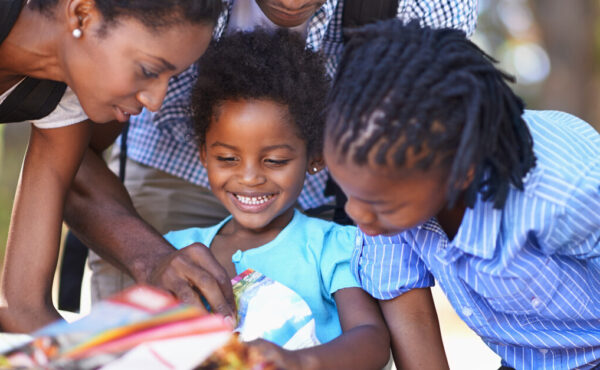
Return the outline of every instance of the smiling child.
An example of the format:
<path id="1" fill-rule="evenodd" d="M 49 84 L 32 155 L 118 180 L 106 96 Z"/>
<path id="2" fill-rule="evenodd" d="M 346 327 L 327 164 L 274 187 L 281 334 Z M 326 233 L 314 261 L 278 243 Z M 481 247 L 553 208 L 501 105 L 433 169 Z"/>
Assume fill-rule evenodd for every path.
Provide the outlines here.
<path id="1" fill-rule="evenodd" d="M 193 104 L 195 127 L 201 150 L 199 154 L 207 171 L 212 191 L 232 215 L 212 228 L 194 228 L 169 233 L 165 236 L 175 247 L 181 248 L 196 242 L 206 244 L 216 261 L 232 277 L 250 268 L 294 290 L 306 301 L 314 316 L 317 336 L 322 345 L 289 352 L 270 342 L 260 341 L 252 344 L 268 359 L 284 369 L 376 369 L 384 366 L 389 356 L 389 336 L 376 304 L 358 285 L 349 268 L 356 228 L 308 217 L 294 209 L 307 173 L 314 174 L 323 168 L 321 156 L 325 100 L 329 85 L 321 58 L 313 52 L 306 50 L 302 38 L 288 31 L 280 30 L 273 33 L 260 30 L 252 33 L 237 33 L 223 39 L 200 60 L 198 81 L 194 91 Z"/>

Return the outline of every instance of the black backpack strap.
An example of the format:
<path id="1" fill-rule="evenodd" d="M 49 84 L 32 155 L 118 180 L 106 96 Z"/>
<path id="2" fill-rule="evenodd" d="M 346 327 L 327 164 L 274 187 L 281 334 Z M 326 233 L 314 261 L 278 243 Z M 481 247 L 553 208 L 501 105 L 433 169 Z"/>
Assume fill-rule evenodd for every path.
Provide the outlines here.
<path id="1" fill-rule="evenodd" d="M 19 15 L 24 3 L 24 0 L 0 0 L 0 43 L 7 37 L 11 30 Z"/>
<path id="2" fill-rule="evenodd" d="M 46 80 L 39 80 L 34 78 L 26 77 L 0 105 L 0 123 L 18 122 L 22 121 L 39 119 L 44 117 L 51 113 L 56 107 L 60 101 L 66 88 L 65 84 L 61 82 Z M 0 43 L 7 37 L 15 23 L 24 5 L 25 0 L 0 0 Z"/>
<path id="3" fill-rule="evenodd" d="M 128 147 L 127 145 L 128 133 L 130 124 L 131 123 L 127 122 L 122 130 L 121 135 L 121 139 L 119 157 L 119 171 L 118 176 L 122 183 L 124 183 L 125 179 L 126 168 L 127 156 L 127 151 Z"/>
<path id="4" fill-rule="evenodd" d="M 357 27 L 380 20 L 388 19 L 396 17 L 399 3 L 398 0 L 344 0 L 343 6 L 342 25 L 344 31 L 352 28 Z"/>
<path id="5" fill-rule="evenodd" d="M 43 118 L 52 112 L 56 107 L 60 101 L 66 89 L 66 84 L 61 82 L 46 80 L 42 80 L 26 77 L 13 91 L 0 106 L 0 123 L 18 122 Z"/>

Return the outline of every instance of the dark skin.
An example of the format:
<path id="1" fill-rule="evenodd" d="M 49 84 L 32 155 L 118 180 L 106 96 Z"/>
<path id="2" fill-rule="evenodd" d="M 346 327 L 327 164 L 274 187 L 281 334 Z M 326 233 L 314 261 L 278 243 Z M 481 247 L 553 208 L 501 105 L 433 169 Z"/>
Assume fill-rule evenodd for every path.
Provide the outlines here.
<path id="1" fill-rule="evenodd" d="M 294 125 L 288 122 L 290 115 L 286 106 L 267 100 L 251 100 L 227 101 L 220 104 L 219 113 L 206 132 L 206 141 L 201 150 L 201 158 L 206 168 L 212 191 L 234 217 L 221 228 L 210 246 L 210 250 L 232 279 L 237 273 L 231 257 L 239 249 L 244 251 L 259 247 L 273 240 L 293 219 L 294 205 L 303 187 L 306 172 L 314 173 L 322 168 L 322 160 L 306 153 L 306 143 L 297 135 Z M 360 288 L 345 288 L 333 294 L 338 309 L 343 334 L 332 341 L 322 345 L 297 351 L 288 351 L 272 343 L 262 340 L 252 341 L 251 346 L 265 359 L 284 369 L 376 369 L 384 366 L 388 358 L 389 338 L 387 330 L 375 301 Z"/>
<path id="2" fill-rule="evenodd" d="M 98 254 L 126 272 L 138 282 L 154 285 L 170 292 L 186 302 L 198 305 L 199 309 L 205 309 L 200 297 L 194 289 L 198 289 L 206 298 L 215 311 L 230 317 L 235 317 L 235 306 L 229 277 L 205 246 L 198 243 L 177 251 L 157 231 L 139 217 L 126 190 L 118 178 L 107 167 L 100 154 L 114 139 L 120 132 L 122 125 L 115 122 L 110 125 L 96 126 L 93 137 L 93 146 L 86 153 L 68 197 L 65 210 L 65 220 L 71 229 L 82 241 Z M 92 208 L 87 204 L 97 204 Z M 102 217 L 109 213 L 112 217 Z M 132 233 L 133 229 L 141 232 Z"/>
<path id="3" fill-rule="evenodd" d="M 334 296 L 338 309 L 343 335 L 323 345 L 295 351 L 287 351 L 268 341 L 258 340 L 251 343 L 254 348 L 265 358 L 276 364 L 278 368 L 291 370 L 326 369 L 381 369 L 387 361 L 389 356 L 389 344 L 386 325 L 381 320 L 379 311 L 373 301 L 363 290 L 356 288 L 348 288 L 337 291 Z M 373 358 L 381 358 L 379 364 L 374 364 Z"/>
<path id="4" fill-rule="evenodd" d="M 325 0 L 256 0 L 256 2 L 267 17 L 274 23 L 281 27 L 295 27 L 308 21 L 325 2 Z"/>
<path id="5" fill-rule="evenodd" d="M 112 130 L 108 129 L 101 132 L 96 131 L 93 136 L 98 144 L 92 150 L 88 150 L 82 161 L 80 170 L 74 180 L 74 184 L 67 200 L 65 212 L 65 221 L 73 232 L 96 253 L 134 278 L 136 282 L 154 285 L 170 292 L 185 302 L 196 304 L 203 310 L 201 295 L 205 296 L 210 305 L 216 312 L 232 318 L 236 317 L 233 294 L 226 271 L 214 259 L 202 244 L 194 244 L 180 250 L 175 250 L 166 240 L 138 215 L 124 186 L 103 162 L 99 154 L 110 145 L 119 134 L 120 129 Z M 308 20 L 324 2 L 324 0 L 283 1 L 268 1 L 257 2 L 274 23 L 281 27 L 292 27 Z M 90 212 L 90 204 L 101 205 Z"/>
<path id="6" fill-rule="evenodd" d="M 144 107 L 154 111 L 159 108 L 164 97 L 170 77 L 182 71 L 201 55 L 209 43 L 213 25 L 176 24 L 158 35 L 139 22 L 129 18 L 120 22 L 102 37 L 98 37 L 98 31 L 103 25 L 103 19 L 92 0 L 59 0 L 53 9 L 52 17 L 24 6 L 7 38 L 0 45 L 0 92 L 4 92 L 26 76 L 65 82 L 76 95 L 86 115 L 96 122 L 102 123 L 114 120 L 126 121 L 129 115 L 136 113 Z M 88 148 L 94 125 L 88 120 L 68 126 L 48 129 L 32 128 L 28 147 L 14 202 L 2 274 L 0 314 L 0 324 L 3 331 L 29 332 L 61 317 L 51 303 L 51 288 L 57 261 L 64 204 L 74 176 Z M 73 37 L 72 32 L 75 28 L 81 30 L 80 37 Z"/>
<path id="7" fill-rule="evenodd" d="M 82 123 L 65 127 L 44 130 L 33 127 L 16 194 L 12 215 L 3 271 L 2 292 L 4 303 L 0 309 L 0 320 L 3 331 L 28 332 L 50 322 L 60 318 L 51 301 L 51 285 L 58 255 L 62 208 L 67 190 L 83 154 L 89 135 L 90 123 Z M 37 227 L 32 233 L 32 225 Z"/>
<path id="8" fill-rule="evenodd" d="M 277 220 L 277 224 L 262 232 L 254 232 L 243 228 L 233 220 L 225 225 L 219 232 L 212 241 L 210 250 L 220 265 L 226 270 L 230 278 L 236 277 L 237 273 L 231 259 L 232 255 L 238 250 L 245 251 L 264 245 L 274 239 L 285 227 L 292 220 L 293 212 L 288 212 L 284 218 Z"/>
<path id="9" fill-rule="evenodd" d="M 348 288 L 337 291 L 334 295 L 340 318 L 340 322 L 344 334 L 332 341 L 324 345 L 296 351 L 285 350 L 270 342 L 263 340 L 256 340 L 250 343 L 257 355 L 283 369 L 355 369 L 381 368 L 387 359 L 388 337 L 386 328 L 376 304 L 365 292 L 357 288 Z M 256 233 L 240 228 L 233 220 L 224 226 L 211 244 L 211 251 L 217 260 L 226 270 L 231 279 L 236 275 L 235 267 L 231 260 L 233 254 L 238 250 L 246 251 L 263 245 L 275 238 L 291 219 L 292 211 L 285 218 L 287 222 L 277 225 L 265 232 Z M 383 359 L 381 366 L 373 367 L 373 359 L 378 356 Z"/>
<path id="10" fill-rule="evenodd" d="M 441 337 L 438 319 L 430 289 L 425 288 L 411 290 L 392 300 L 379 301 L 379 305 L 391 335 L 392 349 L 393 358 L 397 369 L 448 369 L 448 364 Z"/>
<path id="11" fill-rule="evenodd" d="M 465 211 L 465 205 L 461 197 L 454 207 L 448 207 L 447 196 L 447 183 L 448 171 L 439 157 L 427 171 L 420 169 L 414 164 L 427 153 L 422 152 L 417 155 L 408 151 L 404 168 L 399 168 L 377 164 L 371 157 L 365 165 L 358 165 L 350 160 L 352 154 L 340 155 L 335 144 L 326 140 L 325 147 L 325 159 L 331 173 L 347 196 L 346 211 L 364 233 L 371 235 L 393 235 L 412 228 L 436 217 L 450 239 L 456 235 Z M 414 289 L 391 300 L 379 301 L 380 307 L 390 330 L 394 360 L 398 368 L 441 369 L 448 367 L 433 300 L 429 289 Z M 473 175 L 472 170 L 460 186 L 463 192 L 471 183 Z M 373 177 L 379 180 L 373 182 Z"/>
<path id="12" fill-rule="evenodd" d="M 172 292 L 187 301 L 201 303 L 198 294 L 190 294 L 189 284 L 206 293 L 211 289 L 200 289 L 205 281 L 210 286 L 217 287 L 215 295 L 208 295 L 209 304 L 218 312 L 235 317 L 227 271 L 221 267 L 211 276 L 215 264 L 213 258 L 202 245 L 193 245 L 176 252 L 166 241 L 136 214 L 122 185 L 110 171 L 104 165 L 97 156 L 85 155 L 82 168 L 88 167 L 97 177 L 84 177 L 78 175 L 75 181 L 77 185 L 69 198 L 66 220 L 74 231 L 84 240 L 99 254 L 132 276 L 136 281 L 155 285 Z M 305 22 L 312 14 L 304 14 L 303 7 L 315 5 L 314 12 L 318 9 L 317 5 L 323 1 L 266 1 L 256 1 L 269 18 L 280 26 L 292 27 Z M 87 207 L 91 200 L 104 204 L 96 213 L 86 213 Z M 417 356 L 412 356 L 401 363 L 407 368 L 411 368 L 407 361 L 414 359 L 415 369 L 424 363 L 417 360 Z M 407 349 L 423 347 L 418 340 L 406 340 Z M 187 268 L 193 268 L 201 271 L 201 276 L 197 275 Z M 414 322 L 414 332 L 421 334 L 418 324 Z M 424 358 L 433 358 L 429 353 L 423 353 Z M 434 322 L 437 326 L 437 318 L 433 309 Z M 229 272 L 232 268 L 226 264 Z M 424 327 L 431 328 L 435 326 L 428 325 Z"/>

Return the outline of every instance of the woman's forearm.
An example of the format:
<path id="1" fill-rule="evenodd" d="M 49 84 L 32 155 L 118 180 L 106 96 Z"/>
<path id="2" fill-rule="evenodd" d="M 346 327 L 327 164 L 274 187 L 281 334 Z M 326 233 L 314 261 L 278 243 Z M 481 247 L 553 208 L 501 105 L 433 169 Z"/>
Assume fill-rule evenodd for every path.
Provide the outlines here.
<path id="1" fill-rule="evenodd" d="M 32 129 L 29 146 L 25 158 L 14 201 L 4 262 L 2 284 L 2 303 L 0 307 L 0 323 L 4 330 L 26 332 L 33 330 L 59 317 L 51 302 L 51 289 L 58 256 L 63 207 L 66 194 L 80 161 L 83 150 L 89 138 L 89 127 L 84 123 L 71 126 L 47 130 Z"/>

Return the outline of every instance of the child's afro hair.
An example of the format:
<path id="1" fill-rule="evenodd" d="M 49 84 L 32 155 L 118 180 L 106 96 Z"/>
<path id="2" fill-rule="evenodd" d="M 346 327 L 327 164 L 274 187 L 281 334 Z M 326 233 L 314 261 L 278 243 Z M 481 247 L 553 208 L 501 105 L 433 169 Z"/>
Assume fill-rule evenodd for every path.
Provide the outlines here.
<path id="1" fill-rule="evenodd" d="M 201 145 L 205 143 L 205 134 L 211 122 L 215 118 L 222 103 L 229 100 L 268 99 L 287 106 L 293 124 L 298 130 L 298 135 L 307 143 L 307 154 L 319 154 L 322 150 L 326 98 L 330 84 L 321 55 L 306 48 L 304 40 L 297 34 L 284 29 L 274 30 L 258 29 L 252 32 L 238 32 L 224 37 L 208 49 L 198 62 L 199 75 L 192 95 L 192 106 L 195 133 Z"/>

